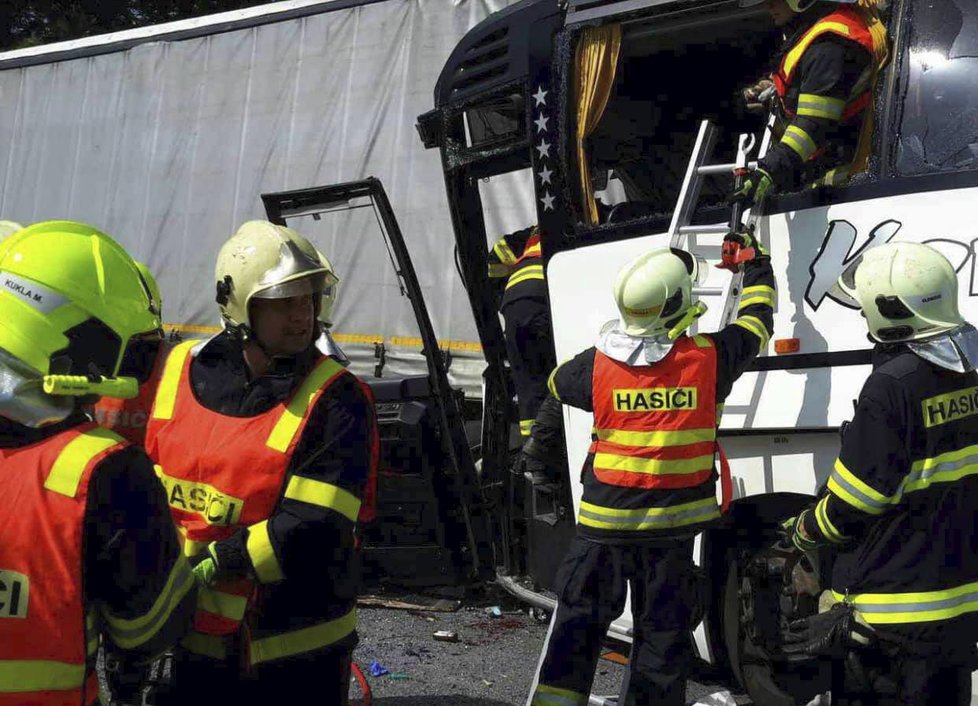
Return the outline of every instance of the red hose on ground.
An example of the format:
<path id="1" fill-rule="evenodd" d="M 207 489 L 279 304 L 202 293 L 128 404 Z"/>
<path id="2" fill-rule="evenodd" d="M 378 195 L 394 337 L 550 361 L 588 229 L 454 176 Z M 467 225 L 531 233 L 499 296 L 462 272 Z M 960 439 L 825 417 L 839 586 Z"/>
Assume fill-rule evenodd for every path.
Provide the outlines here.
<path id="1" fill-rule="evenodd" d="M 351 673 L 359 685 L 363 693 L 362 699 L 351 702 L 351 706 L 372 706 L 372 693 L 369 685 L 362 671 L 356 662 L 351 662 Z"/>

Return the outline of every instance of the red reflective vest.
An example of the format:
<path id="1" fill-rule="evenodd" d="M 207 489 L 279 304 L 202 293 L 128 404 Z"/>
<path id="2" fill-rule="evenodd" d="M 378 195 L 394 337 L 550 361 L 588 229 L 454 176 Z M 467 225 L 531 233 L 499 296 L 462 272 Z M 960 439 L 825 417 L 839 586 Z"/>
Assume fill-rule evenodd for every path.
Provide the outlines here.
<path id="1" fill-rule="evenodd" d="M 267 522 L 283 493 L 288 497 L 291 487 L 282 489 L 291 459 L 314 405 L 330 384 L 346 371 L 332 358 L 322 357 L 291 399 L 253 417 L 232 417 L 209 410 L 197 401 L 190 382 L 191 350 L 200 341 L 188 341 L 174 348 L 167 359 L 147 429 L 146 448 L 167 491 L 170 510 L 182 538 L 186 556 L 198 555 L 208 543 L 228 538 L 240 529 L 248 526 L 248 550 L 257 575 L 263 583 L 278 581 L 282 574 L 268 535 Z M 252 581 L 244 578 L 219 582 L 198 592 L 198 606 L 193 629 L 206 635 L 221 636 L 237 632 L 257 589 Z M 376 483 L 376 462 L 372 463 L 370 486 Z M 356 519 L 363 504 L 358 501 L 350 519 Z M 377 458 L 376 434 L 372 457 Z"/>
<path id="2" fill-rule="evenodd" d="M 165 358 L 163 347 L 161 345 L 149 379 L 140 386 L 138 396 L 131 399 L 121 399 L 104 397 L 99 400 L 94 407 L 95 420 L 101 425 L 114 431 L 132 443 L 143 446 L 146 433 L 146 428 Z"/>
<path id="3" fill-rule="evenodd" d="M 104 458 L 127 445 L 121 437 L 91 422 L 62 432 L 36 444 L 19 448 L 0 449 L 0 526 L 3 530 L 0 545 L 0 706 L 88 706 L 99 695 L 94 665 L 98 642 L 93 610 L 84 604 L 83 556 L 83 528 L 91 472 Z"/>
<path id="4" fill-rule="evenodd" d="M 677 340 L 670 354 L 656 365 L 633 367 L 610 358 L 599 351 L 595 352 L 593 376 L 594 439 L 589 450 L 593 457 L 593 470 L 596 478 L 604 484 L 639 489 L 673 489 L 694 487 L 709 481 L 712 475 L 716 445 L 716 349 L 706 338 L 684 336 Z"/>
<path id="5" fill-rule="evenodd" d="M 865 20 L 858 11 L 848 7 L 842 7 L 814 24 L 785 55 L 778 70 L 772 77 L 774 83 L 787 117 L 793 121 L 797 111 L 789 108 L 785 103 L 785 99 L 791 87 L 796 70 L 804 53 L 815 40 L 827 34 L 832 34 L 843 37 L 857 43 L 874 57 L 874 62 L 879 63 L 877 57 L 882 48 L 877 47 Z M 850 121 L 863 112 L 872 100 L 873 94 L 873 81 L 867 81 L 864 90 L 857 95 L 850 97 L 843 111 L 842 122 Z M 874 66 L 874 76 L 880 66 Z"/>

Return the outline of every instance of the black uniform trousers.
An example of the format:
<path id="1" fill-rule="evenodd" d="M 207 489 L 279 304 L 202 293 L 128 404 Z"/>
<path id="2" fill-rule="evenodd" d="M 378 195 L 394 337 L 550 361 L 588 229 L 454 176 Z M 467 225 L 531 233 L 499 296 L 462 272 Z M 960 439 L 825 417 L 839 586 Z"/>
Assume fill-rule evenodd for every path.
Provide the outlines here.
<path id="1" fill-rule="evenodd" d="M 627 586 L 631 587 L 631 608 L 634 622 L 628 695 L 619 703 L 625 705 L 684 706 L 687 676 L 692 662 L 691 623 L 700 595 L 692 563 L 693 539 L 677 539 L 674 544 L 645 545 L 641 544 L 621 545 L 600 544 L 578 537 L 573 541 L 557 574 L 556 589 L 559 600 L 539 677 L 539 683 L 585 695 L 589 693 L 600 654 L 602 641 L 610 625 L 624 610 Z"/>
<path id="2" fill-rule="evenodd" d="M 552 328 L 549 310 L 546 300 L 540 297 L 526 296 L 505 303 L 501 310 L 505 326 L 505 343 L 516 393 L 523 436 L 528 435 L 530 426 L 547 394 L 547 381 L 556 364 L 552 341 Z"/>
<path id="3" fill-rule="evenodd" d="M 973 647 L 969 650 L 956 650 L 957 654 L 943 653 L 925 657 L 890 648 L 884 642 L 876 649 L 855 651 L 863 671 L 860 678 L 855 678 L 852 668 L 847 668 L 841 660 L 832 662 L 832 706 L 969 706 L 971 702 L 971 672 L 978 666 Z"/>
<path id="4" fill-rule="evenodd" d="M 249 671 L 239 666 L 239 659 L 217 660 L 179 649 L 165 659 L 171 662 L 161 670 L 158 666 L 147 688 L 145 703 L 150 706 L 212 706 L 216 703 L 233 703 L 251 706 L 269 706 L 275 704 L 322 706 L 347 706 L 349 693 L 352 646 L 335 647 L 261 664 Z"/>

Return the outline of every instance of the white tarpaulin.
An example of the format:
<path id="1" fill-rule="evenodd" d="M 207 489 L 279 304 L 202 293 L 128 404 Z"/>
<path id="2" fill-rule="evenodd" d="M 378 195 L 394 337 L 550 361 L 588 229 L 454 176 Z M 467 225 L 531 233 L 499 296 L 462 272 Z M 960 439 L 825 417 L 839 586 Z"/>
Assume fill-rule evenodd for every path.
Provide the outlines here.
<path id="1" fill-rule="evenodd" d="M 217 326 L 213 268 L 219 245 L 246 219 L 265 217 L 259 195 L 375 176 L 383 181 L 410 249 L 438 337 L 453 350 L 452 377 L 470 392 L 478 391 L 481 360 L 473 318 L 454 263 L 454 245 L 438 151 L 424 151 L 414 127 L 417 115 L 431 108 L 434 82 L 457 41 L 475 24 L 507 4 L 507 0 L 390 0 L 341 10 L 324 3 L 319 14 L 182 39 L 164 33 L 130 48 L 60 60 L 56 52 L 32 65 L 5 69 L 22 51 L 0 56 L 0 217 L 27 223 L 59 217 L 95 224 L 119 240 L 157 274 L 164 298 L 165 321 L 190 329 Z M 407 366 L 399 372 L 424 372 L 422 358 L 409 354 L 418 334 L 408 302 L 399 303 L 396 280 L 376 228 L 363 234 L 362 218 L 350 212 L 343 221 L 308 235 L 332 260 L 342 280 L 334 330 L 363 373 L 373 369 L 373 340 L 400 341 Z M 266 5 L 270 14 L 303 2 Z"/>

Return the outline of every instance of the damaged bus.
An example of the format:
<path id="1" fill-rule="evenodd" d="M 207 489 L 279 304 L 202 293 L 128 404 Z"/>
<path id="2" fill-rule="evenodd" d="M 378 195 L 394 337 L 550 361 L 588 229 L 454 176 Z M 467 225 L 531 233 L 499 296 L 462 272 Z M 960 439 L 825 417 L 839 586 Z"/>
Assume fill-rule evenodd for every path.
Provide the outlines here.
<path id="1" fill-rule="evenodd" d="M 617 316 L 610 286 L 620 266 L 643 251 L 672 243 L 675 210 L 706 119 L 715 125 L 715 162 L 733 162 L 739 134 L 762 132 L 761 120 L 738 113 L 734 104 L 740 89 L 767 73 L 781 40 L 763 7 L 741 8 L 736 0 L 525 0 L 496 13 L 468 33 L 449 58 L 434 89 L 435 109 L 419 117 L 418 130 L 426 147 L 440 149 L 456 241 L 458 269 L 468 293 L 486 359 L 480 479 L 492 515 L 495 563 L 500 582 L 525 599 L 544 607 L 555 605 L 547 592 L 564 548 L 574 534 L 577 475 L 590 441 L 591 415 L 564 407 L 568 475 L 557 485 L 536 486 L 509 472 L 520 442 L 498 305 L 499 289 L 487 275 L 487 253 L 498 236 L 488 194 L 495 188 L 511 198 L 513 228 L 540 225 L 556 358 L 562 362 L 591 345 L 603 323 Z M 770 250 L 778 281 L 774 342 L 733 389 L 720 426 L 720 439 L 733 471 L 733 503 L 723 525 L 696 538 L 695 561 L 707 579 L 703 619 L 693 632 L 699 657 L 733 673 L 758 705 L 802 704 L 825 687 L 816 663 L 788 665 L 779 655 L 779 619 L 809 616 L 816 608 L 831 559 L 825 552 L 783 574 L 784 564 L 765 551 L 776 541 L 778 520 L 793 515 L 825 482 L 839 448 L 839 432 L 870 369 L 870 346 L 860 314 L 832 296 L 831 287 L 846 264 L 866 249 L 891 240 L 926 242 L 940 249 L 959 271 L 962 313 L 978 320 L 975 231 L 970 207 L 978 200 L 978 30 L 973 3 L 962 0 L 894 0 L 882 9 L 891 39 L 891 60 L 876 83 L 873 152 L 868 169 L 845 185 L 774 195 L 756 222 L 756 232 Z M 729 210 L 722 199 L 732 183 L 729 172 L 708 177 L 687 215 L 691 224 L 709 226 L 683 240 L 683 246 L 716 263 Z M 701 298 L 710 308 L 697 330 L 716 331 L 737 291 L 730 273 L 714 268 Z M 627 611 L 612 627 L 613 636 L 628 640 L 632 621 Z"/>

